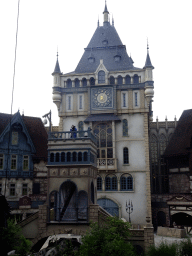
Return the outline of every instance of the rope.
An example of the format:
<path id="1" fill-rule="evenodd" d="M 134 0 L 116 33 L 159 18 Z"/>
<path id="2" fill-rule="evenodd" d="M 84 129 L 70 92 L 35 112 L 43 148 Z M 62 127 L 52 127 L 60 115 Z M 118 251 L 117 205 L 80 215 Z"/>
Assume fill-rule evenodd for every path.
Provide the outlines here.
<path id="1" fill-rule="evenodd" d="M 12 116 L 13 102 L 14 91 L 15 81 L 15 76 L 16 64 L 17 44 L 18 32 L 18 28 L 19 14 L 20 0 L 18 0 L 18 8 L 17 21 L 16 36 L 15 51 L 14 64 L 13 81 L 12 91 L 11 108 L 10 125 L 9 135 L 8 139 L 8 148 L 6 169 L 6 174 L 5 185 L 4 196 L 6 196 L 7 179 L 8 177 L 7 178 L 9 159 L 10 148 L 9 146 L 10 146 L 11 130 L 11 120 Z M 11 168 L 11 163 L 10 166 Z"/>

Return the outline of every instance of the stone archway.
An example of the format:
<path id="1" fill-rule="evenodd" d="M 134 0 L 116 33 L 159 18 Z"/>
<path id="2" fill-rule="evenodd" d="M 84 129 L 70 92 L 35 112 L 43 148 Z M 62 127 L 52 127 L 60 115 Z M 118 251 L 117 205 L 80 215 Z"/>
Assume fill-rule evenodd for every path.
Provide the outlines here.
<path id="1" fill-rule="evenodd" d="M 176 213 L 172 215 L 172 220 L 173 224 L 175 221 L 176 225 L 183 226 L 192 226 L 192 216 L 186 213 L 180 212 Z"/>

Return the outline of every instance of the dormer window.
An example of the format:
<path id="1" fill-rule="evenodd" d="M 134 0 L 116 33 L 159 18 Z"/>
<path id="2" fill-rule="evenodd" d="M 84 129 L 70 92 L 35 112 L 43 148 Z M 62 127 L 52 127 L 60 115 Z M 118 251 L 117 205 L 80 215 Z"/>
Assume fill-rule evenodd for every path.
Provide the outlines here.
<path id="1" fill-rule="evenodd" d="M 102 43 L 105 47 L 108 43 L 108 40 L 103 40 Z"/>
<path id="2" fill-rule="evenodd" d="M 101 69 L 98 73 L 98 84 L 102 84 L 105 83 L 105 72 L 102 70 Z"/>
<path id="3" fill-rule="evenodd" d="M 89 58 L 88 59 L 89 63 L 94 63 L 95 59 L 96 58 L 91 57 Z"/>
<path id="4" fill-rule="evenodd" d="M 121 56 L 119 55 L 115 55 L 114 58 L 115 62 L 120 62 L 121 58 Z"/>

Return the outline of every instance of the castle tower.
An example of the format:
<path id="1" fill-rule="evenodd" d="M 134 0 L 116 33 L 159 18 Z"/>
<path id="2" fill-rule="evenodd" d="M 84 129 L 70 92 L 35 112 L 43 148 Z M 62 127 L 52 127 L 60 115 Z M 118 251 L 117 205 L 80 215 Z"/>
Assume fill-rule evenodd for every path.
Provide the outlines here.
<path id="1" fill-rule="evenodd" d="M 133 213 L 131 216 L 131 222 L 136 225 L 142 225 L 146 224 L 146 217 L 151 217 L 150 174 L 149 153 L 148 123 L 152 115 L 151 107 L 152 103 L 154 83 L 153 81 L 151 60 L 147 48 L 147 59 L 144 68 L 135 67 L 132 58 L 127 54 L 126 47 L 122 42 L 114 26 L 114 21 L 110 25 L 107 5 L 105 3 L 103 25 L 98 25 L 77 66 L 74 71 L 66 74 L 59 74 L 60 78 L 60 85 L 53 84 L 53 101 L 57 104 L 60 121 L 59 132 L 65 132 L 69 131 L 72 124 L 76 125 L 78 132 L 86 130 L 90 127 L 96 137 L 97 161 L 96 167 L 98 168 L 97 177 L 97 203 L 110 213 L 129 220 L 129 217 L 126 210 L 126 200 L 132 202 L 133 206 Z M 73 142 L 67 147 L 72 147 Z"/>

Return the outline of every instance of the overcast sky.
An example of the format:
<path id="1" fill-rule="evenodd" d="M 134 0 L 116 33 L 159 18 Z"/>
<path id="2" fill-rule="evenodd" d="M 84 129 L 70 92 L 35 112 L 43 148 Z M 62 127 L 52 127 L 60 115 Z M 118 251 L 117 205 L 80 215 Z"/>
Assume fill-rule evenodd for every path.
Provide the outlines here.
<path id="1" fill-rule="evenodd" d="M 57 48 L 58 47 L 61 72 L 65 73 L 74 71 L 97 26 L 98 16 L 102 25 L 105 0 L 20 0 L 20 9 L 17 56 L 13 108 L 13 114 L 19 110 L 27 116 L 34 116 L 41 117 L 52 109 L 53 125 L 58 125 L 59 119 L 56 105 L 52 101 L 52 73 L 55 68 Z M 167 115 L 168 120 L 173 120 L 175 115 L 179 118 L 183 110 L 192 108 L 191 92 L 192 80 L 191 72 L 192 50 L 192 40 L 191 31 L 192 19 L 191 10 L 191 0 L 180 1 L 176 0 L 117 0 L 107 0 L 108 11 L 113 15 L 116 29 L 122 41 L 126 46 L 128 54 L 131 54 L 135 67 L 142 68 L 145 64 L 147 49 L 147 36 L 149 43 L 149 51 L 152 64 L 155 68 L 153 72 L 155 91 L 153 107 L 154 121 L 157 115 L 162 122 Z M 0 29 L 1 33 L 0 48 L 0 112 L 11 113 L 11 105 L 16 29 L 18 0 L 0 0 Z"/>

